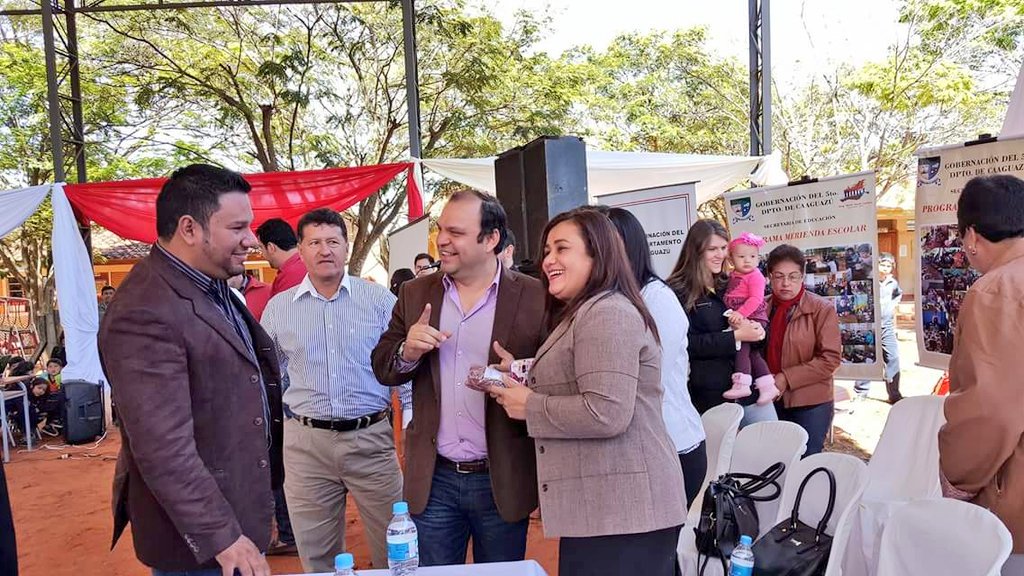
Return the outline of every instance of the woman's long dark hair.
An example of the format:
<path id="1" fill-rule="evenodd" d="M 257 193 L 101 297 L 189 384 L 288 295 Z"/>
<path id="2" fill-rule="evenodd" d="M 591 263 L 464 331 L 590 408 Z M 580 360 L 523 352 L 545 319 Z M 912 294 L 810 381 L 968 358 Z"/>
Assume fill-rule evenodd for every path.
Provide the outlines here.
<path id="1" fill-rule="evenodd" d="M 640 289 L 653 280 L 660 280 L 659 276 L 654 272 L 650 255 L 650 249 L 646 234 L 639 220 L 630 212 L 618 207 L 608 209 L 607 216 L 617 230 L 623 242 L 626 255 L 634 276 Z"/>
<path id="2" fill-rule="evenodd" d="M 641 297 L 639 287 L 632 273 L 622 240 L 609 218 L 589 207 L 582 207 L 559 214 L 548 222 L 542 234 L 541 245 L 546 247 L 549 234 L 554 227 L 564 222 L 571 222 L 579 228 L 587 253 L 594 260 L 590 276 L 580 293 L 568 302 L 564 303 L 548 293 L 546 304 L 546 315 L 552 328 L 565 319 L 573 316 L 584 302 L 603 291 L 620 292 L 629 300 L 641 315 L 645 324 L 660 343 L 656 325 Z M 543 274 L 542 281 L 546 290 L 550 287 L 547 276 Z"/>
<path id="3" fill-rule="evenodd" d="M 714 274 L 706 267 L 704 254 L 713 236 L 719 236 L 727 242 L 731 239 L 724 226 L 716 220 L 702 219 L 693 224 L 688 232 L 679 258 L 672 272 L 665 281 L 681 298 L 684 309 L 688 312 L 692 311 L 698 300 L 707 295 L 709 286 L 719 290 L 729 280 L 725 268 L 718 274 Z"/>

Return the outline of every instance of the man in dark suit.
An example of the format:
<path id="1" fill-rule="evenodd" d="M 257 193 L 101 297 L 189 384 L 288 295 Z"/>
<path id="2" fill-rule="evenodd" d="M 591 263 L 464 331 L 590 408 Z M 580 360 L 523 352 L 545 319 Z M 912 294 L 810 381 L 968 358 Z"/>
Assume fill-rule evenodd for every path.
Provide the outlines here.
<path id="1" fill-rule="evenodd" d="M 372 353 L 374 372 L 381 383 L 392 385 L 413 381 L 413 422 L 408 426 L 404 492 L 419 533 L 421 566 L 460 564 L 465 561 L 468 539 L 472 537 L 474 562 L 516 561 L 524 559 L 529 515 L 538 506 L 534 446 L 523 423 L 512 421 L 492 398 L 465 385 L 470 367 L 500 362 L 492 343 L 500 344 L 516 358 L 531 358 L 543 340 L 544 289 L 539 281 L 500 266 L 497 255 L 504 243 L 507 216 L 496 198 L 470 190 L 454 193 L 440 216 L 437 243 L 440 253 L 441 271 L 403 283 L 389 327 Z"/>
<path id="2" fill-rule="evenodd" d="M 7 576 L 18 576 L 18 563 L 15 533 L 2 458 L 0 458 L 0 574 Z"/>
<path id="3" fill-rule="evenodd" d="M 279 364 L 268 336 L 227 286 L 226 279 L 243 271 L 243 262 L 257 241 L 250 229 L 253 215 L 248 196 L 250 186 L 239 174 L 211 166 L 193 165 L 176 171 L 162 188 L 156 205 L 158 241 L 148 257 L 134 267 L 105 315 L 99 339 L 101 359 L 122 421 L 122 445 L 114 482 L 114 544 L 130 521 L 137 557 L 158 576 L 163 574 L 269 576 L 270 569 L 263 555 L 269 542 L 274 506 L 272 488 L 283 481 Z"/>

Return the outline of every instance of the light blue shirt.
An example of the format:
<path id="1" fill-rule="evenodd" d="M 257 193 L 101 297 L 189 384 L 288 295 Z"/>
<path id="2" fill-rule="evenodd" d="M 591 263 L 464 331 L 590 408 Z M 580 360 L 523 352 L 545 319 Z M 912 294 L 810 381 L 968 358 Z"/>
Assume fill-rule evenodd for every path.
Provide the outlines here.
<path id="1" fill-rule="evenodd" d="M 328 299 L 318 293 L 307 275 L 300 284 L 273 297 L 268 304 L 262 317 L 262 325 L 275 342 L 283 373 L 287 372 L 291 382 L 282 399 L 296 415 L 324 420 L 350 420 L 378 412 L 390 406 L 391 388 L 381 385 L 374 375 L 371 364 L 371 353 L 388 325 L 396 299 L 390 291 L 374 283 L 352 277 L 346 273 L 336 294 Z M 404 412 L 411 408 L 411 384 L 398 387 Z"/>

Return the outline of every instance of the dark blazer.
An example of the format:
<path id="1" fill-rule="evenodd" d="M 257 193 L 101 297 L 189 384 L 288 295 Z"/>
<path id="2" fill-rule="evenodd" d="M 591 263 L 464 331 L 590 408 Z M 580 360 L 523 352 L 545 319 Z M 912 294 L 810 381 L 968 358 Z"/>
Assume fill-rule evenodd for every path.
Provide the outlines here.
<path id="1" fill-rule="evenodd" d="M 426 354 L 416 369 L 405 374 L 395 370 L 395 356 L 411 325 L 417 321 L 427 303 L 431 304 L 430 326 L 438 328 L 444 296 L 443 274 L 435 273 L 402 284 L 390 324 L 372 354 L 373 370 L 381 383 L 394 386 L 413 380 L 413 420 L 406 433 L 404 493 L 413 514 L 422 513 L 428 502 L 437 454 L 437 436 L 440 418 L 441 394 L 439 359 L 437 351 Z M 529 437 L 524 422 L 511 420 L 500 405 L 487 396 L 485 410 L 485 423 L 492 489 L 497 507 L 503 519 L 511 523 L 526 518 L 537 506 L 536 466 L 533 441 Z M 491 341 L 497 341 L 519 359 L 533 357 L 543 341 L 545 333 L 543 326 L 545 291 L 540 281 L 516 272 L 504 270 L 500 279 Z M 496 363 L 500 361 L 491 349 L 489 362 Z"/>
<path id="2" fill-rule="evenodd" d="M 698 299 L 693 309 L 685 311 L 689 321 L 688 342 L 688 352 L 690 363 L 689 391 L 695 408 L 702 414 L 713 407 L 730 401 L 723 398 L 722 394 L 731 387 L 731 378 L 735 368 L 736 347 L 734 333 L 726 331 L 730 328 L 724 313 L 728 308 L 718 294 L 710 293 Z M 756 401 L 757 395 L 756 389 L 754 394 L 737 402 L 742 405 L 752 404 Z M 685 303 L 685 295 L 677 293 L 681 303 Z"/>
<path id="3" fill-rule="evenodd" d="M 2 458 L 0 458 L 0 574 L 7 576 L 18 576 L 18 563 L 15 533 Z"/>
<path id="4" fill-rule="evenodd" d="M 217 567 L 214 557 L 244 534 L 263 551 L 268 547 L 274 507 L 272 488 L 283 481 L 281 396 L 279 366 L 271 340 L 244 307 L 240 308 L 254 340 L 256 360 L 214 302 L 156 249 L 127 276 L 100 327 L 99 346 L 102 364 L 111 385 L 122 428 L 122 446 L 113 485 L 114 545 L 130 521 L 137 558 L 148 566 L 167 571 L 183 571 Z M 271 420 L 269 448 L 262 399 L 264 390 L 270 403 Z"/>

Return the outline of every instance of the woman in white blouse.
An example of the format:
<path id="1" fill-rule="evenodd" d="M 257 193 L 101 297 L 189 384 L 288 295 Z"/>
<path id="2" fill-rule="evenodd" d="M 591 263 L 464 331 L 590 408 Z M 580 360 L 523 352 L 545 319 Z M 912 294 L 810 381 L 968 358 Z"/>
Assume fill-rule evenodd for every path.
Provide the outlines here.
<path id="1" fill-rule="evenodd" d="M 662 415 L 679 457 L 683 472 L 688 508 L 699 491 L 707 471 L 705 434 L 699 414 L 692 404 L 687 386 L 689 370 L 689 359 L 687 348 L 688 319 L 675 293 L 653 272 L 646 234 L 637 218 L 624 209 L 599 207 L 615 226 L 623 240 L 630 265 L 641 289 L 641 295 L 656 324 L 661 339 L 662 351 L 662 367 L 661 380 L 664 391 Z"/>

